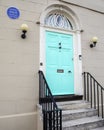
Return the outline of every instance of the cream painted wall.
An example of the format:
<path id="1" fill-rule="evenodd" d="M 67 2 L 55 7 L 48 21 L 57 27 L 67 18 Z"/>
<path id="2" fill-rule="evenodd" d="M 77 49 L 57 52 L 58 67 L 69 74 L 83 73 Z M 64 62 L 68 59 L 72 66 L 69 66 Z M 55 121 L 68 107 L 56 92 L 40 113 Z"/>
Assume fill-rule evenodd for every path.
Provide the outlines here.
<path id="1" fill-rule="evenodd" d="M 47 0 L 15 0 L 0 0 L 0 129 L 5 130 L 36 130 L 37 128 L 37 108 L 36 106 L 38 102 L 38 80 L 39 60 L 39 25 L 36 24 L 37 21 L 39 21 L 40 15 L 47 3 Z M 19 18 L 14 20 L 9 18 L 7 15 L 7 9 L 12 6 L 18 8 L 20 12 L 20 16 Z M 27 33 L 27 38 L 25 39 L 21 39 L 21 35 L 22 31 L 20 29 L 21 24 L 22 24 L 25 23 L 29 26 L 29 29 Z"/>
<path id="2" fill-rule="evenodd" d="M 35 23 L 40 20 L 41 13 L 43 12 L 46 7 L 52 4 L 60 4 L 65 5 L 73 10 L 78 17 L 81 24 L 81 26 L 84 31 L 81 37 L 82 37 L 81 41 L 82 45 L 82 57 L 83 71 L 88 71 L 92 73 L 96 77 L 100 83 L 104 85 L 104 80 L 103 82 L 104 74 L 104 65 L 103 67 L 104 59 L 104 47 L 103 43 L 104 25 L 104 15 L 99 13 L 93 12 L 93 11 L 82 8 L 58 1 L 59 0 L 0 0 L 0 57 L 0 129 L 5 130 L 37 130 L 37 108 L 36 106 L 38 102 L 38 87 L 39 89 L 38 81 L 39 59 L 39 44 L 40 26 Z M 20 15 L 19 19 L 13 20 L 8 17 L 6 13 L 7 9 L 12 6 L 17 7 L 20 11 Z M 22 23 L 26 23 L 29 27 L 27 34 L 27 39 L 20 39 L 21 32 L 20 27 Z M 96 48 L 91 49 L 89 46 L 90 39 L 94 36 L 98 36 L 99 40 Z M 7 125 L 6 127 L 5 122 Z"/>
<path id="3" fill-rule="evenodd" d="M 88 9 L 99 11 L 104 13 L 104 1 L 102 0 L 85 0 L 87 1 L 83 0 L 59 0 L 61 1 L 74 4 L 87 8 L 90 8 Z"/>

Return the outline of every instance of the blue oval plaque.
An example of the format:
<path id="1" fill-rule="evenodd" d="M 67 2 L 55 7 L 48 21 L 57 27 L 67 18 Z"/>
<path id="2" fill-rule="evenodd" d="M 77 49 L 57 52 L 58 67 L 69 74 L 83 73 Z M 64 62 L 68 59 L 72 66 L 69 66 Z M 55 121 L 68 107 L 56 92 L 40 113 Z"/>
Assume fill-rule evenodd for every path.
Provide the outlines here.
<path id="1" fill-rule="evenodd" d="M 8 17 L 12 19 L 16 19 L 19 18 L 20 14 L 19 10 L 18 9 L 14 7 L 11 7 L 7 9 L 7 13 Z"/>

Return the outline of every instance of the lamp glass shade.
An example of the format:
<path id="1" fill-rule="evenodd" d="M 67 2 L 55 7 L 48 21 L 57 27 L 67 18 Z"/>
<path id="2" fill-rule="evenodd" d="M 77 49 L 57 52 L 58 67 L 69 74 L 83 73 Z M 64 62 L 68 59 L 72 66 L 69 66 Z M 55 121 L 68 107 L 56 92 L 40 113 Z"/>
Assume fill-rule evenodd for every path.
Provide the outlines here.
<path id="1" fill-rule="evenodd" d="M 28 29 L 28 25 L 26 24 L 22 24 L 21 26 L 21 30 L 23 30 L 27 31 Z"/>
<path id="2" fill-rule="evenodd" d="M 92 40 L 93 43 L 97 43 L 98 39 L 97 37 L 93 37 Z"/>

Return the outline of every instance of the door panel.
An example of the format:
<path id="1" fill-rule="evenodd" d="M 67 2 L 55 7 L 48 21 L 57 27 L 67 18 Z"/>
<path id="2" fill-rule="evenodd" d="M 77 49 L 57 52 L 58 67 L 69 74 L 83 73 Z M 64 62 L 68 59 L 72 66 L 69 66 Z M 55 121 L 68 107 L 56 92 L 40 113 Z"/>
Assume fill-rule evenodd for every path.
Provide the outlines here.
<path id="1" fill-rule="evenodd" d="M 46 31 L 46 78 L 50 88 L 53 94 L 54 95 L 73 94 L 74 92 L 74 73 L 73 56 L 73 39 L 72 35 L 67 34 L 59 33 L 54 32 Z"/>

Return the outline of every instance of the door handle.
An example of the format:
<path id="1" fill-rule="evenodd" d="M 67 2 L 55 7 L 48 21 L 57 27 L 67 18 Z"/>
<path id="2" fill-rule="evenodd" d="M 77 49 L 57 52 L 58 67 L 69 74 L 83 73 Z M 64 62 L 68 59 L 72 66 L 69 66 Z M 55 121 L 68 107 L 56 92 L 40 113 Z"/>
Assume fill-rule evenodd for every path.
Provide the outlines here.
<path id="1" fill-rule="evenodd" d="M 68 73 L 72 73 L 73 72 L 69 70 Z"/>

